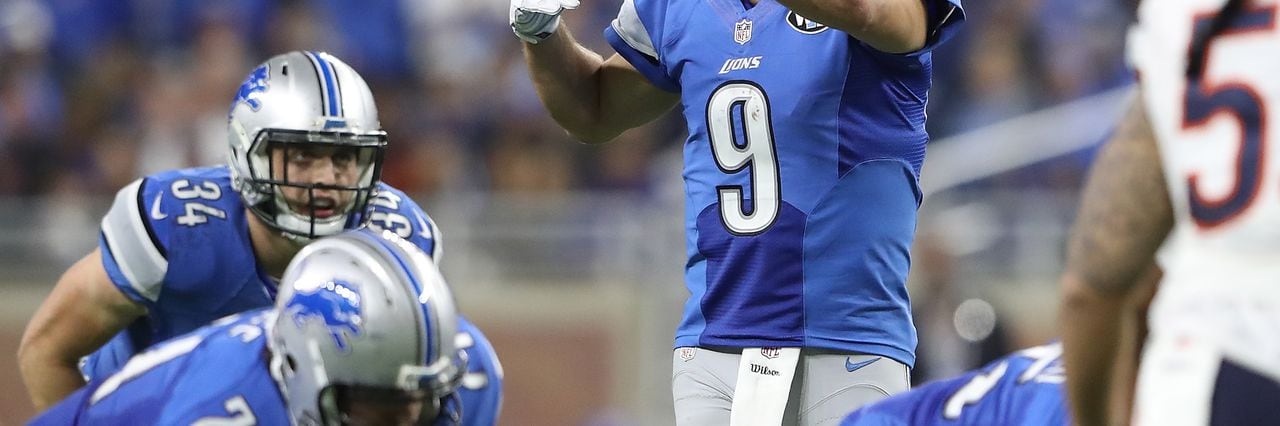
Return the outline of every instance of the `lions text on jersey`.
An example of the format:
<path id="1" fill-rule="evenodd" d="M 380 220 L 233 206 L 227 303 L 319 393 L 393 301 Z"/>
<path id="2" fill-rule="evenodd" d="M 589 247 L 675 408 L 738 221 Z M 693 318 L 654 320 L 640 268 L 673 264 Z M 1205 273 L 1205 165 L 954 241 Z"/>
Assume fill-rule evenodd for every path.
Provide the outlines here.
<path id="1" fill-rule="evenodd" d="M 882 53 L 844 33 L 798 16 L 773 0 L 762 0 L 754 6 L 743 0 L 627 0 L 605 36 L 617 51 L 657 87 L 679 94 L 690 133 L 684 147 L 687 249 L 686 284 L 691 294 L 676 336 L 675 346 L 766 347 L 813 347 L 887 356 L 910 366 L 914 362 L 915 332 L 911 323 L 905 282 L 920 193 L 917 179 L 926 150 L 925 109 L 931 78 L 931 50 L 950 36 L 963 18 L 959 0 L 927 0 L 930 35 L 921 51 L 899 55 Z"/>

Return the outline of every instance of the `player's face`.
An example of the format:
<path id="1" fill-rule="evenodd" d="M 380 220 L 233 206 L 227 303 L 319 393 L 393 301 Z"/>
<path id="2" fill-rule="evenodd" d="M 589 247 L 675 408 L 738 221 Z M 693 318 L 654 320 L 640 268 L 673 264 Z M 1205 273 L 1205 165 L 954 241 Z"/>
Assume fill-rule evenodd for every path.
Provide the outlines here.
<path id="1" fill-rule="evenodd" d="M 273 149 L 271 155 L 273 174 L 276 179 L 298 185 L 318 185 L 309 191 L 306 187 L 280 186 L 280 191 L 292 211 L 304 216 L 311 216 L 313 207 L 316 219 L 323 219 L 344 213 L 349 209 L 355 196 L 355 190 L 337 189 L 333 187 L 352 187 L 356 185 L 364 166 L 359 161 L 359 148 L 320 145 L 314 146 L 283 145 Z"/>
<path id="2" fill-rule="evenodd" d="M 412 425 L 417 423 L 425 405 L 425 392 L 416 392 L 409 395 L 390 395 L 386 392 L 362 392 L 358 391 L 352 393 L 345 403 L 345 419 L 347 425 Z"/>

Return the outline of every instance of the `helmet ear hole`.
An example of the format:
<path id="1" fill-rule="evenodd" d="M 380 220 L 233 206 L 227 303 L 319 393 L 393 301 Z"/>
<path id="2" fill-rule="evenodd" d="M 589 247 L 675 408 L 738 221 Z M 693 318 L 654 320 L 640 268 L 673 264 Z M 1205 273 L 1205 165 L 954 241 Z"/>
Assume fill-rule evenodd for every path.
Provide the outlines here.
<path id="1" fill-rule="evenodd" d="M 286 368 L 288 374 L 293 375 L 291 374 L 296 374 L 297 370 L 297 362 L 295 358 L 291 355 L 286 355 L 284 359 Z"/>

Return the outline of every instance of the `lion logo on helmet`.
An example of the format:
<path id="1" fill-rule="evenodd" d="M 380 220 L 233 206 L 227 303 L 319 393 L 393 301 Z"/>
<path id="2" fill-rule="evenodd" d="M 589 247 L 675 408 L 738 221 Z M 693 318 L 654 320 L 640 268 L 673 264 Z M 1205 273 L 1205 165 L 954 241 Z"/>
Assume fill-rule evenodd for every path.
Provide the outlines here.
<path id="1" fill-rule="evenodd" d="M 305 328 L 312 321 L 319 321 L 327 328 L 339 352 L 345 353 L 350 351 L 350 339 L 362 334 L 362 309 L 359 288 L 353 284 L 343 281 L 331 280 L 309 289 L 298 288 L 286 306 L 285 313 L 292 317 L 296 325 Z"/>
<path id="2" fill-rule="evenodd" d="M 242 102 L 248 105 L 253 111 L 257 111 L 261 108 L 262 104 L 261 100 L 257 98 L 256 94 L 264 92 L 268 89 L 269 70 L 265 63 L 254 70 L 246 79 L 239 88 L 230 110 L 234 110 L 235 106 Z"/>

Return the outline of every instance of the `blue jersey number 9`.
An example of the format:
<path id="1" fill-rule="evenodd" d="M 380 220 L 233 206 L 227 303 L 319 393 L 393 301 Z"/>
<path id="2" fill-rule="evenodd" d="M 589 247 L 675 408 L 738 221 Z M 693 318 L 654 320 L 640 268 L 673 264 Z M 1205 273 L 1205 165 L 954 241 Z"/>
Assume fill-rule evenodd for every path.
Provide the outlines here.
<path id="1" fill-rule="evenodd" d="M 731 81 L 722 85 L 713 92 L 707 104 L 706 119 L 712 154 L 720 170 L 727 174 L 736 174 L 751 167 L 751 206 L 743 198 L 743 185 L 723 185 L 717 186 L 722 222 L 733 235 L 754 235 L 762 233 L 772 225 L 777 218 L 781 200 L 779 171 L 767 95 L 760 87 L 749 81 Z"/>

